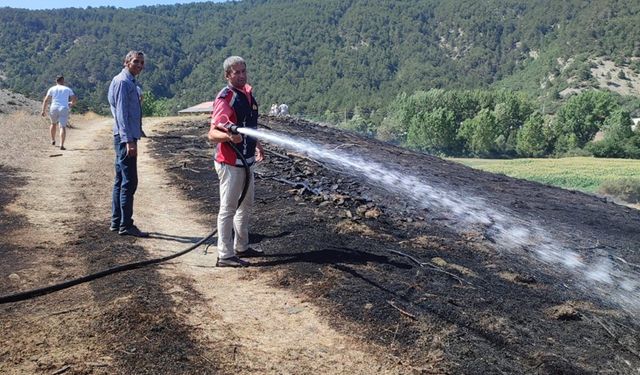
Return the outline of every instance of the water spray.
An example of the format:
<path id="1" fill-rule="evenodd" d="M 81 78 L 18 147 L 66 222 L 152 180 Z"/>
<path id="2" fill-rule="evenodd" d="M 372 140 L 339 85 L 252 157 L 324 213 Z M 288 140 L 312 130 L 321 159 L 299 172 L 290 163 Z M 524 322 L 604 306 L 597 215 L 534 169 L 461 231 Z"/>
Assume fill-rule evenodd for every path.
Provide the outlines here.
<path id="1" fill-rule="evenodd" d="M 418 207 L 447 212 L 458 220 L 457 229 L 476 227 L 493 243 L 497 250 L 529 258 L 550 266 L 559 266 L 573 278 L 572 283 L 586 294 L 595 294 L 604 301 L 613 302 L 632 315 L 640 313 L 640 275 L 624 261 L 615 262 L 608 254 L 594 258 L 590 263 L 576 251 L 566 248 L 538 223 L 521 219 L 516 214 L 492 207 L 482 198 L 463 195 L 450 189 L 444 190 L 431 185 L 408 173 L 392 171 L 388 166 L 335 150 L 331 150 L 308 141 L 298 139 L 276 132 L 243 128 L 237 128 L 238 133 L 262 139 L 271 143 L 300 153 L 335 166 L 346 174 L 357 175 L 365 178 L 401 199 L 411 199 Z"/>

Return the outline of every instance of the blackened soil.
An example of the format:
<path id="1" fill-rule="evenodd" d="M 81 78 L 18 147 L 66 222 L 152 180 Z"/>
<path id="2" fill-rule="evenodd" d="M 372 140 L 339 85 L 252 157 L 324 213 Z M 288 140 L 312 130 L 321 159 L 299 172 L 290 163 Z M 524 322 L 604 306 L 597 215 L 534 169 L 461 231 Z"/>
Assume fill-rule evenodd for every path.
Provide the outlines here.
<path id="1" fill-rule="evenodd" d="M 635 314 L 594 288 L 593 294 L 578 274 L 569 272 L 556 263 L 542 262 L 524 248 L 515 250 L 495 241 L 487 227 L 470 225 L 447 212 L 417 204 L 407 197 L 386 190 L 351 172 L 266 143 L 267 160 L 258 166 L 252 242 L 268 255 L 253 261 L 253 266 L 273 274 L 275 284 L 306 293 L 331 316 L 336 328 L 365 337 L 415 364 L 440 362 L 442 372 L 472 374 L 557 374 L 636 373 L 640 367 L 640 325 Z M 488 208 L 508 213 L 516 225 L 543 228 L 550 240 L 586 261 L 601 257 L 613 260 L 637 281 L 640 259 L 636 249 L 640 239 L 640 213 L 593 196 L 479 171 L 433 157 L 300 120 L 265 117 L 260 126 L 285 134 L 300 137 L 318 144 L 343 149 L 366 160 L 376 161 L 458 197 L 482 199 Z M 216 211 L 218 199 L 217 178 L 213 169 L 212 150 L 206 139 L 207 121 L 184 119 L 166 133 L 150 138 L 153 151 L 160 155 L 175 184 L 200 203 L 203 212 Z"/>

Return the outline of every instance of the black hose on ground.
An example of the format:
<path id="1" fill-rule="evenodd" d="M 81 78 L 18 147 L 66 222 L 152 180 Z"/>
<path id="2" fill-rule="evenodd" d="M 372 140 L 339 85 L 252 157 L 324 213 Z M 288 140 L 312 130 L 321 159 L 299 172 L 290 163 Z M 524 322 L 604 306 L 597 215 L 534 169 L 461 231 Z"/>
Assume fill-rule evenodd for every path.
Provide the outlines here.
<path id="1" fill-rule="evenodd" d="M 101 278 L 112 274 L 135 269 L 164 262 L 181 256 L 197 248 L 217 233 L 217 228 L 191 246 L 177 253 L 168 256 L 124 264 L 81 277 L 56 284 L 19 293 L 4 296 L 0 296 L 0 304 L 16 302 L 22 301 L 41 296 L 72 287 L 73 286 Z M 233 143 L 228 143 L 241 159 L 246 172 L 246 177 L 241 196 L 238 202 L 239 207 L 247 193 L 249 181 L 251 177 L 251 172 L 246 160 Z"/>
<path id="2" fill-rule="evenodd" d="M 0 304 L 22 301 L 25 300 L 59 291 L 73 286 L 107 276 L 112 274 L 135 269 L 159 263 L 170 260 L 185 254 L 196 248 L 209 239 L 217 233 L 216 229 L 188 248 L 184 250 L 169 256 L 130 263 L 121 265 L 95 273 L 60 283 L 15 294 L 0 297 Z"/>

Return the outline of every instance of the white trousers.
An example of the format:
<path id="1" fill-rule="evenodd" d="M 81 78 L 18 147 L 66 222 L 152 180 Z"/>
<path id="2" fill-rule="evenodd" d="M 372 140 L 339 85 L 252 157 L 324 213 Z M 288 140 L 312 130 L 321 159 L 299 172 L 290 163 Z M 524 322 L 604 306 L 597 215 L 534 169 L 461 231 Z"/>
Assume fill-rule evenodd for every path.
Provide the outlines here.
<path id="1" fill-rule="evenodd" d="M 251 172 L 246 195 L 239 208 L 238 202 L 242 193 L 246 177 L 246 170 L 242 167 L 237 167 L 215 162 L 215 168 L 219 178 L 220 204 L 217 221 L 218 238 L 218 242 L 217 246 L 219 259 L 226 259 L 234 256 L 236 252 L 246 251 L 249 243 L 249 226 L 250 212 L 254 199 L 254 180 L 253 176 L 255 165 L 250 167 Z"/>
<path id="2" fill-rule="evenodd" d="M 68 125 L 69 112 L 69 108 L 61 107 L 55 107 L 51 106 L 49 112 L 51 124 L 55 124 L 59 123 L 60 127 L 64 128 Z"/>

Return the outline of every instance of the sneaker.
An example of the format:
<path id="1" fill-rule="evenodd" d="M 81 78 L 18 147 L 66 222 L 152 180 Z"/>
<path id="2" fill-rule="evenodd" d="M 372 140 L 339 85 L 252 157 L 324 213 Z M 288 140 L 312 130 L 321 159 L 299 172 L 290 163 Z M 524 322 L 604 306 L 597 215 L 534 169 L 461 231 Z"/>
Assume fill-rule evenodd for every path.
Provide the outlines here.
<path id="1" fill-rule="evenodd" d="M 60 146 L 60 150 L 65 150 L 67 149 L 63 146 Z"/>
<path id="2" fill-rule="evenodd" d="M 264 256 L 264 252 L 260 250 L 257 250 L 253 248 L 250 247 L 246 250 L 241 252 L 236 252 L 236 255 L 241 258 L 257 257 L 261 257 Z"/>
<path id="3" fill-rule="evenodd" d="M 52 140 L 51 143 L 51 145 L 55 146 L 55 140 Z"/>
<path id="4" fill-rule="evenodd" d="M 149 237 L 149 233 L 140 231 L 135 225 L 130 226 L 132 227 L 125 228 L 121 228 L 118 232 L 119 235 L 130 235 L 132 236 L 144 238 Z"/>
<path id="5" fill-rule="evenodd" d="M 109 228 L 109 230 L 113 232 L 118 231 L 119 231 L 119 226 L 117 225 L 111 224 Z"/>
<path id="6" fill-rule="evenodd" d="M 242 259 L 241 260 L 238 256 L 234 256 L 229 258 L 223 259 L 218 259 L 216 263 L 216 267 L 246 267 L 250 265 L 250 263 Z"/>

